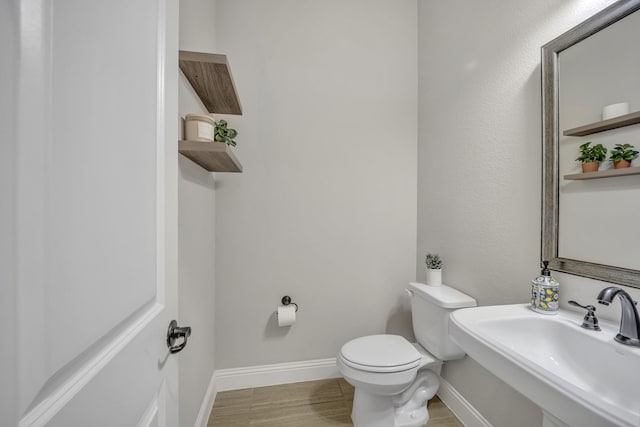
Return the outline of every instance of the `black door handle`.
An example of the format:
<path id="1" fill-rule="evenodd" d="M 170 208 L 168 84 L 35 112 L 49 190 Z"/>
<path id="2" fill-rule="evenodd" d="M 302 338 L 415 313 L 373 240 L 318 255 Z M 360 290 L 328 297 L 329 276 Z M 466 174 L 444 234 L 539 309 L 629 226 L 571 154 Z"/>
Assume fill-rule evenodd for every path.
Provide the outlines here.
<path id="1" fill-rule="evenodd" d="M 167 334 L 167 345 L 169 349 L 170 353 L 177 353 L 184 349 L 187 344 L 187 340 L 191 333 L 191 327 L 178 327 L 177 320 L 172 320 L 170 323 Z M 175 343 L 179 338 L 183 338 L 183 342 L 177 345 Z"/>

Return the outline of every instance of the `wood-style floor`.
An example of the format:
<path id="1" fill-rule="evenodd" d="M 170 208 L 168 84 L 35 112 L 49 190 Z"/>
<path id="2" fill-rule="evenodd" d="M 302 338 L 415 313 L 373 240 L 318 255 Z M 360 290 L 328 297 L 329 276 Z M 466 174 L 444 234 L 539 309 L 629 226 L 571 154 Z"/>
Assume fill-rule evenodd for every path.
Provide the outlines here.
<path id="1" fill-rule="evenodd" d="M 341 378 L 229 391 L 218 393 L 208 423 L 208 427 L 332 427 L 336 426 L 353 427 L 350 417 L 353 400 L 353 387 Z M 463 427 L 463 425 L 438 398 L 434 397 L 428 404 L 430 418 L 425 427 Z"/>

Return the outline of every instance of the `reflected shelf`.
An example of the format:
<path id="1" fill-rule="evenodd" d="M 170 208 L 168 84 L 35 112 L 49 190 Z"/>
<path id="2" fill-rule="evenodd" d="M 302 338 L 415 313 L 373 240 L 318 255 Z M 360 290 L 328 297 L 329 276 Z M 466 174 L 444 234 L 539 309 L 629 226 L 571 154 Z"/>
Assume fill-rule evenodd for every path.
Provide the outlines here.
<path id="1" fill-rule="evenodd" d="M 564 136 L 584 136 L 606 131 L 618 128 L 632 125 L 640 123 L 640 111 L 639 111 L 608 119 L 562 131 Z"/>
<path id="2" fill-rule="evenodd" d="M 591 172 L 574 174 L 564 175 L 564 180 L 584 180 L 606 178 L 623 176 L 636 175 L 640 174 L 640 167 L 631 167 L 629 168 L 613 169 Z"/>

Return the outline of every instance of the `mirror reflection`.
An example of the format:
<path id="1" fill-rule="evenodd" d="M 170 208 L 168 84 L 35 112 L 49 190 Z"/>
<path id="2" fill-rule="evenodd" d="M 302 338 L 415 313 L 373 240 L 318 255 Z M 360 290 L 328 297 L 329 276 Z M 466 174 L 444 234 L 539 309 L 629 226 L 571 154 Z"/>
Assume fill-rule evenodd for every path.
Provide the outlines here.
<path id="1" fill-rule="evenodd" d="M 640 12 L 636 12 L 559 53 L 558 59 L 559 115 L 559 223 L 558 253 L 560 257 L 640 270 L 640 257 L 637 252 L 628 250 L 640 242 L 640 176 L 628 176 L 565 180 L 566 175 L 582 173 L 581 163 L 575 159 L 580 156 L 580 146 L 591 141 L 591 147 L 601 144 L 606 150 L 606 158 L 599 164 L 599 171 L 614 170 L 613 162 L 609 160 L 612 150 L 616 144 L 630 144 L 640 148 L 640 125 L 631 125 L 580 136 L 565 136 L 566 131 L 586 125 L 640 111 L 640 51 L 637 47 L 637 41 L 640 35 Z M 640 161 L 636 157 L 630 166 L 640 166 Z"/>
<path id="2" fill-rule="evenodd" d="M 640 239 L 640 161 L 636 153 L 640 150 L 640 52 L 636 42 L 640 34 L 640 0 L 621 0 L 542 47 L 543 100 L 543 179 L 542 258 L 550 260 L 550 269 L 640 288 L 640 256 L 635 248 Z M 598 165 L 590 160 L 600 160 Z"/>

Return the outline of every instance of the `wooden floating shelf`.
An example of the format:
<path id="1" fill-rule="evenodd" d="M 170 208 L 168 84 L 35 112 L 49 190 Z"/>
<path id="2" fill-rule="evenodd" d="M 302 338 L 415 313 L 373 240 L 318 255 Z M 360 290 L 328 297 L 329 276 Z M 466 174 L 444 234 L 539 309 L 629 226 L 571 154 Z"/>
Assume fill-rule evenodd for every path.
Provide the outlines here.
<path id="1" fill-rule="evenodd" d="M 631 125 L 640 123 L 640 111 L 600 121 L 585 125 L 563 131 L 563 136 L 584 136 L 610 130 Z"/>
<path id="2" fill-rule="evenodd" d="M 179 67 L 207 109 L 209 113 L 242 115 L 242 110 L 237 92 L 229 66 L 226 55 L 184 51 L 179 51 Z M 179 152 L 183 155 L 210 172 L 242 172 L 242 166 L 227 143 L 183 140 L 179 142 Z"/>
<path id="3" fill-rule="evenodd" d="M 226 55 L 183 51 L 179 51 L 179 67 L 202 101 L 209 113 L 242 115 L 242 109 Z"/>
<path id="4" fill-rule="evenodd" d="M 595 179 L 615 177 L 621 176 L 636 175 L 640 175 L 640 167 L 630 167 L 632 168 L 611 169 L 599 171 L 566 175 L 564 177 L 565 180 L 582 180 Z"/>
<path id="5" fill-rule="evenodd" d="M 242 166 L 229 145 L 219 142 L 207 142 L 184 140 L 179 141 L 179 152 L 183 155 L 210 172 L 242 172 Z"/>

